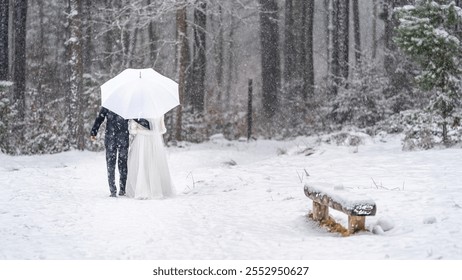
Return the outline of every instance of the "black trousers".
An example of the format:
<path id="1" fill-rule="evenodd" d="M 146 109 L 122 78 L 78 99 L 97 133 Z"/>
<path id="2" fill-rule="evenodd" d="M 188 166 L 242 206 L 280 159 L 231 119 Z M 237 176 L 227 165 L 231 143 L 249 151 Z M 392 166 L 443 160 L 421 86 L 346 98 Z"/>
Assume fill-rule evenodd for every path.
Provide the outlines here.
<path id="1" fill-rule="evenodd" d="M 127 169 L 128 151 L 129 144 L 128 133 L 127 136 L 117 137 L 106 137 L 105 141 L 106 155 L 107 168 L 108 176 L 108 181 L 111 194 L 116 194 L 117 190 L 115 182 L 115 174 L 116 160 L 118 163 L 118 168 L 120 176 L 119 181 L 119 186 L 121 191 L 125 191 L 125 188 L 127 179 L 127 175 L 128 167 Z"/>

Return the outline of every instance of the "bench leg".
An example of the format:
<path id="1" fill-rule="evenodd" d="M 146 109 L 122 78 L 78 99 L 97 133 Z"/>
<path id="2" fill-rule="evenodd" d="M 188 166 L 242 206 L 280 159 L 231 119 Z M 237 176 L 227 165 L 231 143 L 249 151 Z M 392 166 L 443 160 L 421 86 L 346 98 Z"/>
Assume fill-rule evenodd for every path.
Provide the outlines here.
<path id="1" fill-rule="evenodd" d="M 348 216 L 348 230 L 350 234 L 363 230 L 365 230 L 365 216 Z"/>
<path id="2" fill-rule="evenodd" d="M 329 215 L 329 210 L 328 206 L 323 205 L 314 201 L 313 202 L 313 208 L 312 206 L 313 214 L 313 220 L 317 221 L 326 220 L 328 220 L 327 219 Z"/>

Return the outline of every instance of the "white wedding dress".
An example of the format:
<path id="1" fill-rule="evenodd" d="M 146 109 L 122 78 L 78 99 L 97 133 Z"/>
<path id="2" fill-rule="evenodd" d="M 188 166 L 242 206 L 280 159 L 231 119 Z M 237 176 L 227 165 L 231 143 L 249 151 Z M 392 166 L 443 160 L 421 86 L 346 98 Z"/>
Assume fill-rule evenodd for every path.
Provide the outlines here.
<path id="1" fill-rule="evenodd" d="M 128 169 L 126 195 L 133 198 L 140 199 L 162 198 L 174 195 L 166 153 L 162 136 L 166 131 L 163 118 L 157 119 L 149 119 L 150 130 L 131 120 L 129 127 L 130 134 L 134 136 L 130 145 L 128 159 Z"/>

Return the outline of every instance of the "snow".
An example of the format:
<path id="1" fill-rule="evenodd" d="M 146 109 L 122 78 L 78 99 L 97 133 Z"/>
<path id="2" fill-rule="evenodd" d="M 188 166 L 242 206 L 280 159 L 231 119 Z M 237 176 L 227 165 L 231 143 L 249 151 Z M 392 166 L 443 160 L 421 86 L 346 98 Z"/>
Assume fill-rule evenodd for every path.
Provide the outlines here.
<path id="1" fill-rule="evenodd" d="M 370 207 L 371 209 L 367 209 L 366 212 L 371 213 L 372 208 L 371 205 L 375 204 L 373 200 L 367 197 L 367 193 L 357 193 L 355 189 L 355 191 L 349 191 L 342 185 L 333 185 L 328 183 L 320 182 L 311 182 L 307 184 L 306 183 L 305 188 L 310 188 L 311 192 L 316 193 L 316 197 L 321 198 L 326 194 L 331 200 L 340 204 L 350 211 L 354 209 L 359 210 L 356 206 L 362 205 L 364 207 L 368 208 Z M 354 186 L 351 186 L 350 189 L 354 188 Z"/>
<path id="2" fill-rule="evenodd" d="M 0 154 L 0 181 L 3 185 L 0 200 L 0 259 L 44 259 L 93 260 L 98 259 L 219 260 L 241 259 L 294 260 L 298 259 L 323 260 L 381 260 L 385 259 L 406 260 L 462 259 L 462 169 L 460 165 L 462 149 L 439 149 L 411 152 L 401 151 L 401 136 L 384 136 L 380 138 L 367 138 L 353 150 L 350 146 L 328 144 L 316 138 L 301 137 L 290 141 L 259 140 L 250 142 L 228 141 L 218 135 L 210 142 L 169 148 L 169 162 L 177 194 L 174 198 L 159 200 L 135 200 L 124 197 L 110 198 L 107 184 L 104 152 L 73 151 L 51 155 L 14 157 Z M 366 218 L 366 226 L 370 231 L 344 237 L 326 230 L 306 217 L 313 203 L 305 196 L 303 188 L 307 182 L 324 182 L 344 186 L 347 190 L 366 194 L 377 203 L 377 214 Z M 339 222 L 346 226 L 347 216 L 331 209 L 330 214 Z M 314 150 L 308 157 L 304 153 L 308 147 Z M 225 164 L 233 160 L 235 165 Z M 283 148 L 287 153 L 278 153 Z"/>
<path id="3" fill-rule="evenodd" d="M 0 80 L 0 87 L 8 87 L 13 85 L 13 82 L 9 81 L 6 81 Z"/>

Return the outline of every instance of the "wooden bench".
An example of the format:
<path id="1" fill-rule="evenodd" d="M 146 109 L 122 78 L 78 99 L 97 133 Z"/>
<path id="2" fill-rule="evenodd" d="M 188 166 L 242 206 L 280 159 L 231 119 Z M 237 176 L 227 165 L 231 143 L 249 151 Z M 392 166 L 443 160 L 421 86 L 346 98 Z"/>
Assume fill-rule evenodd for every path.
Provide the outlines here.
<path id="1" fill-rule="evenodd" d="M 329 220 L 329 207 L 342 212 L 348 215 L 348 233 L 351 234 L 365 229 L 365 216 L 374 216 L 376 213 L 376 206 L 375 202 L 371 200 L 347 191 L 342 187 L 334 187 L 334 185 L 323 183 L 309 183 L 304 186 L 304 191 L 306 196 L 313 200 L 312 215 L 313 220 L 321 222 Z"/>

